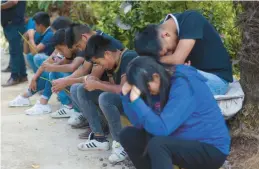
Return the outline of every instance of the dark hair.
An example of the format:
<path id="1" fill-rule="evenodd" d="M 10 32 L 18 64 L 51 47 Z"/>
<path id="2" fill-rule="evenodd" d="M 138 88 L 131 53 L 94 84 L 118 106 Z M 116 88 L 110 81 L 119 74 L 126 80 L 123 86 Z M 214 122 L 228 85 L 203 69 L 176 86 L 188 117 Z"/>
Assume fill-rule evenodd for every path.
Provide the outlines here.
<path id="1" fill-rule="evenodd" d="M 51 39 L 50 43 L 52 46 L 63 45 L 65 44 L 65 29 L 61 29 L 57 30 Z"/>
<path id="2" fill-rule="evenodd" d="M 139 56 L 150 56 L 158 60 L 159 60 L 159 52 L 160 52 L 162 48 L 160 43 L 158 31 L 159 27 L 160 26 L 152 24 L 150 25 L 149 25 L 141 32 L 136 35 L 134 42 L 135 49 Z"/>
<path id="3" fill-rule="evenodd" d="M 67 44 L 69 48 L 73 48 L 71 47 L 78 42 L 81 38 L 82 34 L 89 33 L 92 31 L 90 27 L 88 25 L 84 25 L 76 23 L 74 23 L 70 25 L 66 30 L 66 44 Z"/>
<path id="4" fill-rule="evenodd" d="M 127 80 L 129 84 L 134 85 L 138 88 L 139 88 L 142 94 L 142 96 L 141 96 L 144 100 L 150 107 L 154 108 L 154 104 L 152 101 L 152 97 L 149 91 L 148 84 L 150 82 L 153 80 L 153 74 L 156 73 L 160 76 L 160 94 L 159 92 L 160 98 L 160 102 L 161 110 L 163 109 L 167 102 L 171 85 L 170 77 L 171 77 L 170 73 L 165 69 L 163 65 L 162 65 L 153 58 L 148 56 L 142 56 L 134 59 L 130 62 L 127 68 L 126 73 Z"/>
<path id="5" fill-rule="evenodd" d="M 37 24 L 39 25 L 40 24 L 46 27 L 49 27 L 50 25 L 50 18 L 48 14 L 49 13 L 43 12 L 37 12 L 33 17 L 33 19 L 36 23 Z"/>
<path id="6" fill-rule="evenodd" d="M 86 55 L 86 59 L 90 59 L 94 57 L 97 58 L 103 58 L 104 56 L 105 51 L 109 51 L 114 52 L 118 50 L 117 48 L 111 40 L 100 35 L 94 35 L 90 37 L 86 46 L 85 53 Z"/>
<path id="7" fill-rule="evenodd" d="M 51 26 L 53 29 L 58 30 L 60 29 L 69 27 L 72 23 L 72 21 L 67 17 L 61 16 L 59 17 L 53 21 L 53 22 Z"/>

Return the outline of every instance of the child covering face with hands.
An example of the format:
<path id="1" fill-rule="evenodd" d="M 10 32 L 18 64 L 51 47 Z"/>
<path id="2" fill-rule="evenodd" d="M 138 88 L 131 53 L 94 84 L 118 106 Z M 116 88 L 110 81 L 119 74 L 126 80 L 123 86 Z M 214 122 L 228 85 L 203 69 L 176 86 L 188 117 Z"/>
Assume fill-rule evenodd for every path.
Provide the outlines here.
<path id="1" fill-rule="evenodd" d="M 128 117 L 133 126 L 125 128 L 120 134 L 120 141 L 122 145 L 137 169 L 149 168 L 156 169 L 171 169 L 173 164 L 183 168 L 200 168 L 215 169 L 220 167 L 224 162 L 229 153 L 230 139 L 227 128 L 220 110 L 215 100 L 206 83 L 206 79 L 198 73 L 196 69 L 190 66 L 180 65 L 176 66 L 169 72 L 160 64 L 152 58 L 143 56 L 135 59 L 129 64 L 126 72 L 127 80 L 123 87 L 121 96 L 124 112 Z"/>

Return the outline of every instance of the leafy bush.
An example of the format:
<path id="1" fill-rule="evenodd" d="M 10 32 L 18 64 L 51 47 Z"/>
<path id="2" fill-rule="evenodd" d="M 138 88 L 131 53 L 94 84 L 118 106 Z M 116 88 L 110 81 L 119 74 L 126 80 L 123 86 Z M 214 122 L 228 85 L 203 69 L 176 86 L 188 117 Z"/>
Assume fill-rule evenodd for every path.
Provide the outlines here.
<path id="1" fill-rule="evenodd" d="M 74 1 L 69 9 L 71 20 L 81 23 L 86 23 L 95 27 L 95 29 L 99 29 L 111 35 L 120 40 L 129 48 L 133 48 L 133 42 L 135 34 L 145 26 L 151 23 L 160 23 L 168 13 L 173 13 L 182 12 L 186 10 L 197 10 L 203 14 L 215 27 L 221 36 L 228 51 L 232 58 L 235 59 L 240 44 L 241 36 L 237 26 L 235 25 L 237 13 L 242 9 L 232 2 L 217 2 L 203 1 L 199 2 L 185 1 L 130 1 L 132 8 L 126 15 L 121 8 L 122 1 Z M 51 6 L 56 6 L 60 11 L 65 9 L 64 4 L 68 1 L 57 1 L 54 0 L 50 1 L 27 1 L 27 12 L 29 15 L 41 10 L 47 11 L 51 9 Z M 123 23 L 132 27 L 128 30 L 123 30 L 117 26 L 116 21 L 119 17 Z"/>
<path id="2" fill-rule="evenodd" d="M 73 21 L 80 23 L 86 23 L 90 25 L 95 29 L 99 29 L 113 36 L 124 43 L 123 44 L 129 48 L 133 49 L 133 43 L 135 34 L 145 26 L 151 23 L 160 23 L 168 13 L 175 13 L 182 12 L 186 10 L 196 10 L 202 13 L 215 27 L 221 36 L 225 46 L 233 59 L 235 59 L 241 42 L 241 35 L 237 25 L 236 24 L 236 19 L 237 15 L 243 9 L 234 2 L 227 2 L 225 1 L 221 2 L 213 1 L 215 2 L 205 1 L 196 2 L 188 1 L 129 1 L 132 6 L 132 10 L 125 14 L 121 7 L 122 1 L 76 1 L 72 2 L 66 1 L 57 1 L 53 0 L 51 1 L 27 1 L 27 13 L 34 13 L 41 10 L 49 11 L 53 5 L 60 11 L 61 15 L 63 10 L 69 10 L 70 16 Z M 118 27 L 116 23 L 119 17 L 124 24 L 132 26 L 129 30 L 124 30 Z M 238 74 L 240 68 L 236 66 L 234 68 L 234 74 Z M 66 3 L 72 3 L 72 5 L 68 4 L 66 7 Z"/>
<path id="3" fill-rule="evenodd" d="M 119 6 L 123 3 L 119 1 L 108 1 L 103 2 L 89 1 L 87 2 L 74 2 L 76 5 L 74 11 L 78 11 L 82 10 L 82 6 L 87 6 L 87 10 L 83 11 L 89 13 L 88 17 L 93 17 L 96 21 L 92 22 L 92 19 L 86 19 L 86 21 L 82 21 L 79 17 L 73 19 L 76 21 L 87 23 L 89 20 L 91 24 L 96 23 L 96 28 L 100 29 L 107 33 L 112 35 L 123 42 L 128 48 L 133 48 L 133 40 L 136 32 L 145 26 L 151 23 L 158 23 L 162 21 L 165 16 L 169 13 L 173 13 L 182 12 L 186 10 L 197 10 L 201 12 L 215 27 L 221 36 L 228 51 L 232 58 L 235 58 L 238 49 L 240 45 L 240 32 L 235 25 L 236 14 L 241 7 L 234 8 L 233 2 L 195 2 L 187 1 L 189 2 L 161 1 L 134 1 L 130 2 L 132 5 L 132 10 L 125 14 Z M 123 30 L 118 27 L 115 21 L 119 16 L 122 22 L 131 26 L 130 30 Z"/>

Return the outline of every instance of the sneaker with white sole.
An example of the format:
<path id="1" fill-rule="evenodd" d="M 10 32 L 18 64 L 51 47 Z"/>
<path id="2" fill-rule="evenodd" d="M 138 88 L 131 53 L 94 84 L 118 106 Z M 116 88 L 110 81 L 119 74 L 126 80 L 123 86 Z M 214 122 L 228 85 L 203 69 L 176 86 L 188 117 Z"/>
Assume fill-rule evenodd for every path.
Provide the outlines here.
<path id="1" fill-rule="evenodd" d="M 62 105 L 60 109 L 50 114 L 52 115 L 49 115 L 53 118 L 69 118 L 71 115 L 75 113 L 74 109 L 73 108 L 66 105 Z"/>
<path id="2" fill-rule="evenodd" d="M 128 155 L 127 154 L 124 150 L 124 149 L 119 142 L 115 141 L 113 141 L 112 148 L 112 153 L 109 158 L 109 162 L 112 163 L 117 163 L 123 161 L 127 158 Z"/>
<path id="3" fill-rule="evenodd" d="M 25 111 L 26 115 L 39 115 L 52 113 L 50 112 L 52 111 L 50 105 L 44 105 L 39 103 L 41 102 L 37 101 L 37 103 L 31 108 Z"/>
<path id="4" fill-rule="evenodd" d="M 109 150 L 109 142 L 106 138 L 105 136 L 95 136 L 94 133 L 90 133 L 90 134 L 87 141 L 82 143 L 81 143 L 77 146 L 79 150 L 84 151 L 101 150 L 105 150 L 105 151 Z"/>
<path id="5" fill-rule="evenodd" d="M 78 125 L 86 121 L 87 120 L 83 117 L 82 113 L 78 113 L 76 112 L 72 114 L 68 120 L 68 124 L 71 125 Z"/>
<path id="6" fill-rule="evenodd" d="M 31 106 L 31 102 L 30 102 L 29 98 L 25 98 L 20 95 L 18 96 L 14 99 L 15 100 L 10 101 L 8 105 L 10 106 L 8 107 L 26 107 Z"/>

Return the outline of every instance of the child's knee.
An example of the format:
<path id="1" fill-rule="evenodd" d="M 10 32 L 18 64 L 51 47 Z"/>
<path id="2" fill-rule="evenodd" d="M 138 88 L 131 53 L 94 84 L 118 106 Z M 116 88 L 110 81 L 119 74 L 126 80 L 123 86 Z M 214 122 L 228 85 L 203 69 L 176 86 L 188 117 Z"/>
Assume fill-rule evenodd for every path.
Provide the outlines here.
<path id="1" fill-rule="evenodd" d="M 33 61 L 33 55 L 30 53 L 26 55 L 26 59 L 29 61 Z"/>
<path id="2" fill-rule="evenodd" d="M 147 150 L 149 154 L 152 154 L 157 152 L 157 153 L 161 151 L 162 150 L 164 146 L 163 147 L 164 143 L 162 142 L 164 142 L 162 137 L 157 137 L 159 136 L 151 138 L 148 142 L 147 149 Z"/>
<path id="3" fill-rule="evenodd" d="M 58 79 L 60 77 L 59 73 L 60 75 L 60 72 L 50 72 L 49 74 L 49 78 L 51 81 L 54 80 Z"/>
<path id="4" fill-rule="evenodd" d="M 36 54 L 33 58 L 34 63 L 37 67 L 41 66 L 42 63 L 46 60 L 46 56 L 43 54 Z"/>
<path id="5" fill-rule="evenodd" d="M 105 106 L 116 105 L 117 100 L 116 97 L 118 96 L 120 96 L 114 93 L 107 92 L 103 92 L 99 97 L 98 101 L 100 106 Z"/>
<path id="6" fill-rule="evenodd" d="M 71 96 L 72 95 L 77 95 L 77 88 L 80 87 L 78 86 L 82 84 L 73 84 L 70 89 Z"/>

